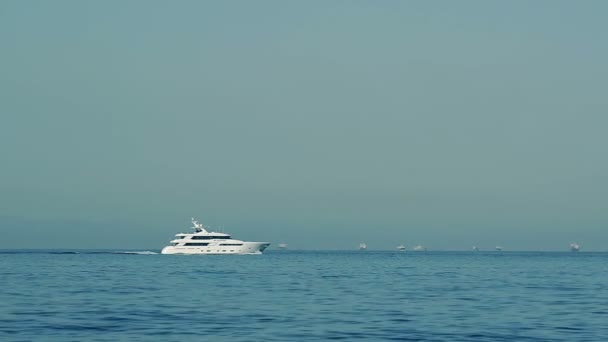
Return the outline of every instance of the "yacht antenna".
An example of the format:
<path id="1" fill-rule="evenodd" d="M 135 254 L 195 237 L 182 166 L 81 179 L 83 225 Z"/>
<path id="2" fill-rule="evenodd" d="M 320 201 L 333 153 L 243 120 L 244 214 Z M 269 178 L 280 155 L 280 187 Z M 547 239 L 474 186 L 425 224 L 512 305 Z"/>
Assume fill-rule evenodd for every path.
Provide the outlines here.
<path id="1" fill-rule="evenodd" d="M 200 223 L 196 220 L 193 218 L 191 218 L 191 219 L 193 226 L 192 228 L 194 228 L 196 232 L 200 232 L 205 231 L 204 226 L 204 225 Z"/>

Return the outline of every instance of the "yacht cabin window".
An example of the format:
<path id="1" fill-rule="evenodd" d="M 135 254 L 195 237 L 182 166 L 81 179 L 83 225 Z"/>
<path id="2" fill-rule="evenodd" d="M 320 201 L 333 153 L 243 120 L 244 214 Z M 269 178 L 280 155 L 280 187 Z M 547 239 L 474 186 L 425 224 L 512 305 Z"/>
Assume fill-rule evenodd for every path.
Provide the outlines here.
<path id="1" fill-rule="evenodd" d="M 191 237 L 192 240 L 203 240 L 220 239 L 231 239 L 231 237 L 229 236 L 196 236 L 196 235 Z"/>

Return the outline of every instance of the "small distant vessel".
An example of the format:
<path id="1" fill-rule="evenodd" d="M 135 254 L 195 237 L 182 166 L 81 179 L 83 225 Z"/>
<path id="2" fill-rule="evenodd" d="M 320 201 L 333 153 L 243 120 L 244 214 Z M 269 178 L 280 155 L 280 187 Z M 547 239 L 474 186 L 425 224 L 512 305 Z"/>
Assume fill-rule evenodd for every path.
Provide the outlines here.
<path id="1" fill-rule="evenodd" d="M 405 251 L 406 249 L 406 247 L 402 244 L 398 246 L 397 245 L 397 250 L 401 251 Z"/>
<path id="2" fill-rule="evenodd" d="M 416 251 L 425 251 L 427 250 L 426 247 L 425 247 L 421 245 L 418 245 L 414 247 L 413 250 Z"/>
<path id="3" fill-rule="evenodd" d="M 192 219 L 194 233 L 180 233 L 175 235 L 175 239 L 170 241 L 170 245 L 163 248 L 160 254 L 260 254 L 271 244 L 266 242 L 247 242 L 233 239 L 230 235 L 222 233 L 207 231 L 204 226 L 193 218 Z"/>
<path id="4" fill-rule="evenodd" d="M 473 251 L 479 251 L 479 248 L 477 246 L 473 246 L 472 250 L 473 248 Z"/>
<path id="5" fill-rule="evenodd" d="M 287 249 L 287 244 L 283 243 L 281 243 L 277 245 L 278 249 L 285 250 L 283 249 Z"/>
<path id="6" fill-rule="evenodd" d="M 570 243 L 570 251 L 573 252 L 579 252 L 580 250 L 580 245 L 576 243 L 572 243 L 571 245 Z"/>
<path id="7" fill-rule="evenodd" d="M 361 250 L 365 250 L 367 249 L 367 245 L 365 243 L 361 243 L 359 246 L 360 251 Z"/>
<path id="8" fill-rule="evenodd" d="M 502 251 L 503 249 L 503 247 L 501 246 L 496 246 L 495 249 L 497 251 Z"/>

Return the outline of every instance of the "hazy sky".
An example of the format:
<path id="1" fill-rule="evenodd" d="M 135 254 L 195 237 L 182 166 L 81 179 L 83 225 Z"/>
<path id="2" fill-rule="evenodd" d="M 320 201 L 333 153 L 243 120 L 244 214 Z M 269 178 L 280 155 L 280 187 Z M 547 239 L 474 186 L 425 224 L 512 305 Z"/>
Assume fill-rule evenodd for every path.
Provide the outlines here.
<path id="1" fill-rule="evenodd" d="M 190 216 L 247 240 L 285 242 L 294 248 L 355 248 L 363 240 L 373 249 L 391 249 L 402 242 L 409 247 L 421 243 L 432 249 L 470 249 L 473 244 L 485 248 L 564 250 L 575 240 L 587 250 L 608 250 L 608 26 L 606 1 L 146 1 L 3 1 L 0 9 L 0 248 L 162 248 L 178 231 L 188 231 Z"/>

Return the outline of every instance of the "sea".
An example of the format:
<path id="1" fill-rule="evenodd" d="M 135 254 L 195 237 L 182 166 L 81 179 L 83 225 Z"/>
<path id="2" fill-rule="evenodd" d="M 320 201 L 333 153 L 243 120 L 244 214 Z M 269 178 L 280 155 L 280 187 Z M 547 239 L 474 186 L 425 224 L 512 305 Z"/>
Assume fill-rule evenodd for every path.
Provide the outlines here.
<path id="1" fill-rule="evenodd" d="M 317 251 L 273 250 L 257 255 L 211 256 L 160 255 L 158 250 L 118 251 L 94 250 L 0 250 L 0 341 L 323 341 L 327 340 L 364 341 L 608 341 L 608 253 L 508 252 Z"/>

